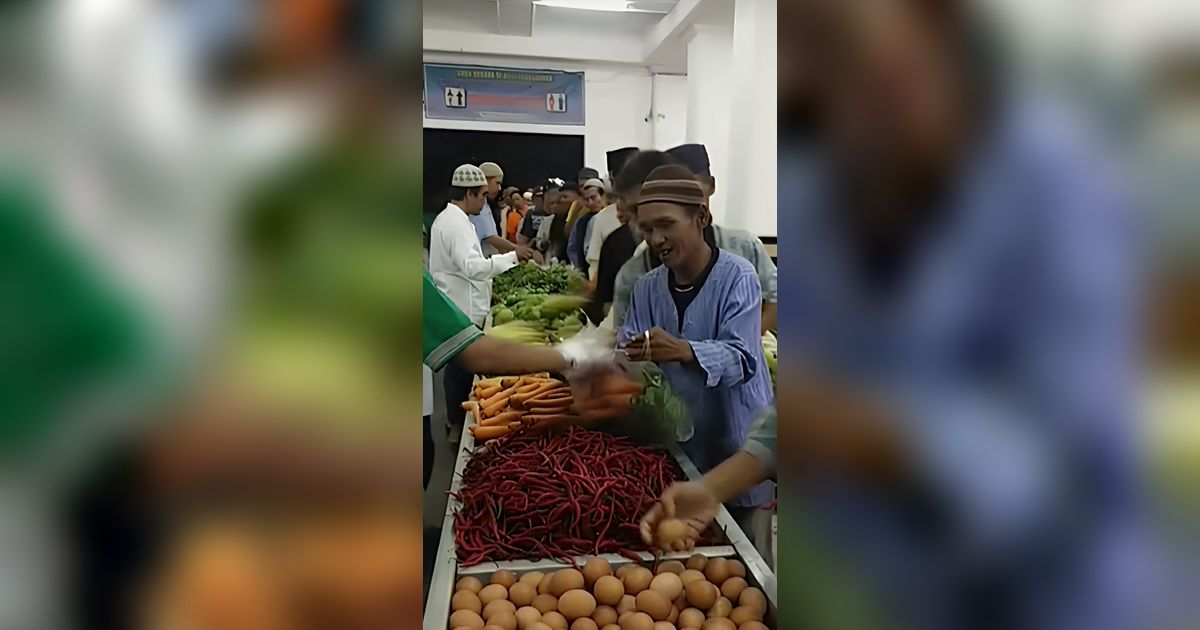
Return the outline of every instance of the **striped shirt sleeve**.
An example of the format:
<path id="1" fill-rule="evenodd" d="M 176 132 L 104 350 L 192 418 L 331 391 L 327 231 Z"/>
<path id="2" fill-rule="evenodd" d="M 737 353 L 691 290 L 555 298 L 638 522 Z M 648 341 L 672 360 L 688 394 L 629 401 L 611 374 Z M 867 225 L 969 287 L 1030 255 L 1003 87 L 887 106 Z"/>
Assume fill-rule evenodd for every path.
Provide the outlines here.
<path id="1" fill-rule="evenodd" d="M 777 471 L 777 415 L 775 407 L 771 407 L 756 419 L 750 428 L 743 449 L 760 461 L 770 478 L 776 477 Z"/>

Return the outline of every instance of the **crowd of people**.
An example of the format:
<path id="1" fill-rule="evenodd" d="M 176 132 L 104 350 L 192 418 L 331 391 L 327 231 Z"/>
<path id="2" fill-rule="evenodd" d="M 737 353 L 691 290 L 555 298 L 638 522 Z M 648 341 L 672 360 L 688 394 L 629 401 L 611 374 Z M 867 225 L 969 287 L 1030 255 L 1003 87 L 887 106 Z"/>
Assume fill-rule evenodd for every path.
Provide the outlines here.
<path id="1" fill-rule="evenodd" d="M 624 148 L 608 152 L 607 182 L 595 169 L 583 168 L 573 182 L 553 178 L 534 188 L 503 187 L 504 171 L 494 162 L 461 165 L 451 174 L 448 203 L 430 225 L 425 305 L 425 354 L 427 368 L 444 370 L 444 400 L 451 439 L 461 433 L 464 416 L 460 403 L 467 398 L 482 356 L 489 356 L 487 374 L 522 373 L 533 366 L 575 374 L 610 369 L 618 352 L 631 361 L 657 363 L 674 392 L 688 404 L 691 422 L 679 435 L 684 450 L 703 473 L 740 452 L 756 419 L 767 418 L 775 399 L 761 343 L 762 332 L 775 327 L 777 271 L 761 240 L 744 231 L 713 225 L 710 204 L 716 185 L 704 145 L 687 144 L 665 152 Z M 481 335 L 490 304 L 492 279 L 523 261 L 570 265 L 586 279 L 592 330 L 556 348 L 518 349 Z M 726 505 L 750 538 L 765 549 L 769 538 L 769 512 L 761 509 L 773 502 L 773 487 L 765 482 L 730 494 Z M 426 484 L 430 475 L 434 448 L 429 426 L 432 406 L 426 401 Z"/>

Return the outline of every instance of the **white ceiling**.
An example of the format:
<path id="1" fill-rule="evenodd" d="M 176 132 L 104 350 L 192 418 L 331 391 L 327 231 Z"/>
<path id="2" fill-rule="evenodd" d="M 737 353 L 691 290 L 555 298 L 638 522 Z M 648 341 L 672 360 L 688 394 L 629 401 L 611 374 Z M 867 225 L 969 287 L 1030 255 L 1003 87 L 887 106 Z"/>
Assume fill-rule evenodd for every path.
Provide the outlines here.
<path id="1" fill-rule="evenodd" d="M 422 0 L 426 51 L 598 61 L 646 66 L 657 72 L 686 72 L 686 36 L 694 23 L 719 26 L 732 24 L 732 3 L 728 0 L 632 0 L 625 3 L 626 11 L 600 10 L 590 7 L 620 5 L 620 0 Z"/>

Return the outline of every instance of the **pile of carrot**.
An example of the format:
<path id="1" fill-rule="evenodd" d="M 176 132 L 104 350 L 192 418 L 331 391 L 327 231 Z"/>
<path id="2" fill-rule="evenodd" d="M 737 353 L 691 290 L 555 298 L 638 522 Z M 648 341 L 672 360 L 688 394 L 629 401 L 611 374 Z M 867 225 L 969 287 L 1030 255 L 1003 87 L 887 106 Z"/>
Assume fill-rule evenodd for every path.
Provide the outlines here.
<path id="1" fill-rule="evenodd" d="M 511 434 L 525 428 L 543 425 L 548 426 L 565 420 L 574 401 L 569 386 L 564 382 L 543 373 L 516 377 L 497 378 L 480 380 L 476 385 L 473 400 L 462 403 L 463 408 L 471 414 L 474 421 L 471 431 L 477 441 L 484 442 Z"/>
<path id="2" fill-rule="evenodd" d="M 636 397 L 642 392 L 642 384 L 614 374 L 603 374 L 587 382 L 587 394 L 580 400 L 576 401 L 568 384 L 545 373 L 524 376 L 484 379 L 477 382 L 474 392 L 474 399 L 462 403 L 463 409 L 469 412 L 475 423 L 470 429 L 477 442 L 484 442 L 516 433 L 532 430 L 540 432 L 573 423 L 588 422 L 624 416 L 628 414 Z"/>

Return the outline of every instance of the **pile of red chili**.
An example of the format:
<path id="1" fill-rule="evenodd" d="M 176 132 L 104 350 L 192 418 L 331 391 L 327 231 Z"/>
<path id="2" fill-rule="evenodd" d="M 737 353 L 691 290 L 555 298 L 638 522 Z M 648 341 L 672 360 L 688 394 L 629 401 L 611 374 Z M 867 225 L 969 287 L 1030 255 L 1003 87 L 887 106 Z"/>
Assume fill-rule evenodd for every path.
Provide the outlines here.
<path id="1" fill-rule="evenodd" d="M 637 559 L 633 551 L 647 549 L 640 537 L 638 522 L 643 514 L 656 503 L 665 487 L 684 477 L 667 451 L 661 448 L 636 445 L 627 439 L 573 426 L 565 433 L 537 435 L 519 434 L 500 440 L 473 454 L 464 471 L 460 490 L 454 495 L 462 504 L 454 519 L 458 560 L 465 566 L 491 561 L 539 558 L 571 560 L 573 556 L 616 552 Z"/>

